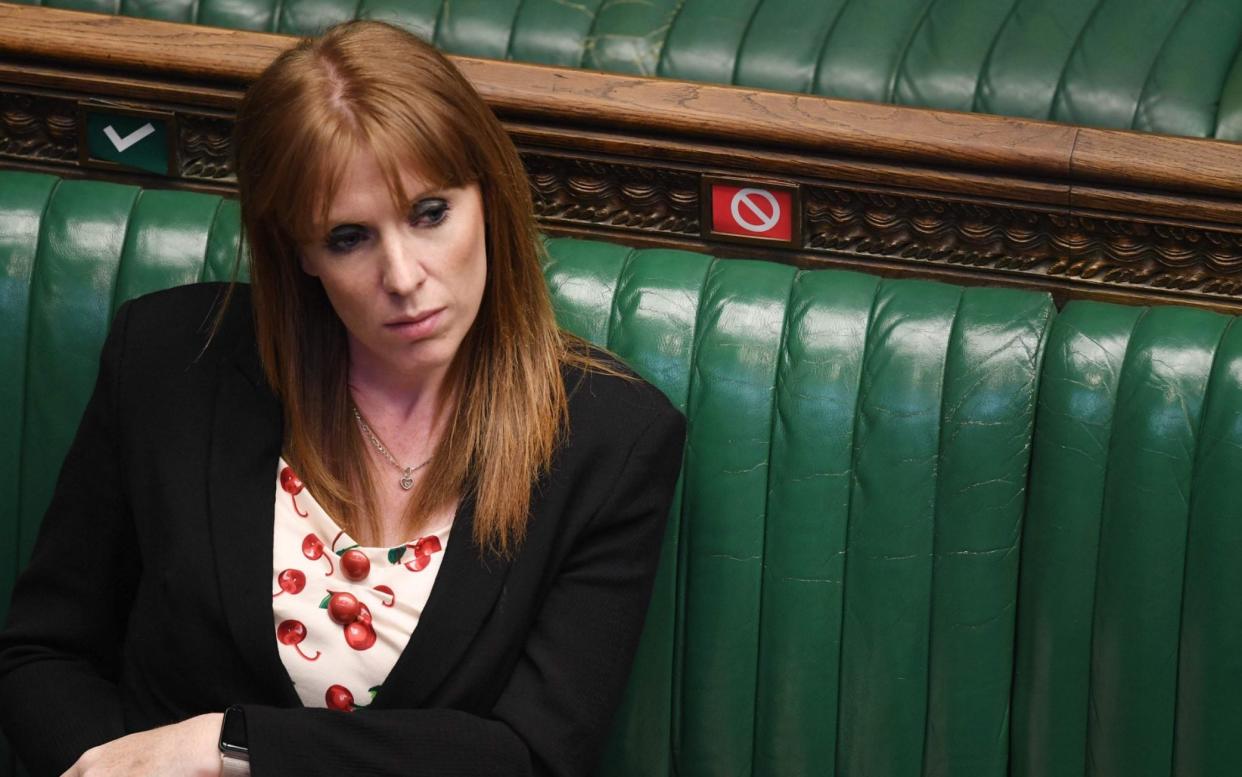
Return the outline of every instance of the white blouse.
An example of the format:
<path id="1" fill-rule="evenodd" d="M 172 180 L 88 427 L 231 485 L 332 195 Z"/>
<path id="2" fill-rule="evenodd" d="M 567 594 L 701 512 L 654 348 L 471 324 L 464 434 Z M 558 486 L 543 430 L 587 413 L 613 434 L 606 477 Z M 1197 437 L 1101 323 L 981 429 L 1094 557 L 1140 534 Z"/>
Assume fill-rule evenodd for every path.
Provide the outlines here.
<path id="1" fill-rule="evenodd" d="M 280 656 L 304 706 L 351 710 L 369 705 L 408 642 L 423 611 L 444 556 L 453 520 L 415 539 L 392 548 L 360 547 L 326 514 L 282 457 L 276 475 L 273 568 L 273 611 Z"/>

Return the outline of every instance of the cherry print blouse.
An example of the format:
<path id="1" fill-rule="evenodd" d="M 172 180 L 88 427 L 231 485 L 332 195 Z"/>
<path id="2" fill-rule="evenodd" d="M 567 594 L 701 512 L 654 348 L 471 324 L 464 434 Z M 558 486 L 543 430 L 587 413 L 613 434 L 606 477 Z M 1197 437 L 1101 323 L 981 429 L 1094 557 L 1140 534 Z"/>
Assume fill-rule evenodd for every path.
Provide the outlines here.
<path id="1" fill-rule="evenodd" d="M 351 710 L 368 705 L 408 642 L 430 594 L 448 542 L 451 521 L 418 538 L 392 548 L 361 547 L 339 528 L 317 503 L 285 460 L 280 458 L 276 479 L 272 592 L 275 633 L 279 653 L 304 706 Z"/>

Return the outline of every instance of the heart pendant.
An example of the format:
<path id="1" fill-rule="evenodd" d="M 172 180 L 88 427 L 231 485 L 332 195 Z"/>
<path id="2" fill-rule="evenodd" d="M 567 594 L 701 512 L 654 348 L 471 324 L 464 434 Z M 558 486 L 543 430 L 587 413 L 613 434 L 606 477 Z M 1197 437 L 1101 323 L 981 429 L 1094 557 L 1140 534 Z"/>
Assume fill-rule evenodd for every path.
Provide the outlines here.
<path id="1" fill-rule="evenodd" d="M 413 487 L 414 481 L 412 477 L 407 474 L 401 478 L 400 483 L 401 488 L 408 491 Z"/>

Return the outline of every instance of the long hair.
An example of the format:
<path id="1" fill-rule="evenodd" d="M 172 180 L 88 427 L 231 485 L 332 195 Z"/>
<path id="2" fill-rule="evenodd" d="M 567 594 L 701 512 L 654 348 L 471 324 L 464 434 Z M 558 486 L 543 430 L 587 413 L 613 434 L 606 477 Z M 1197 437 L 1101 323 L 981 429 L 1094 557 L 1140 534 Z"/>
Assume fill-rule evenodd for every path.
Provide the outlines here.
<path id="1" fill-rule="evenodd" d="M 558 330 L 542 275 L 528 180 L 511 140 L 467 80 L 438 51 L 401 29 L 380 22 L 358 21 L 338 25 L 280 55 L 248 90 L 238 111 L 234 140 L 243 229 L 248 246 L 256 335 L 265 375 L 284 406 L 284 454 L 325 510 L 353 537 L 380 541 L 376 491 L 365 464 L 368 453 L 351 414 L 346 333 L 318 280 L 301 271 L 297 250 L 326 219 L 346 162 L 358 148 L 375 153 L 396 206 L 404 210 L 399 170 L 409 164 L 433 187 L 480 186 L 486 227 L 487 277 L 479 313 L 449 368 L 445 430 L 404 514 L 403 527 L 412 536 L 435 513 L 462 499 L 475 498 L 474 539 L 484 550 L 510 555 L 524 538 L 532 484 L 548 469 L 567 422 L 567 396 L 561 369 L 564 364 L 598 365 L 577 340 Z"/>

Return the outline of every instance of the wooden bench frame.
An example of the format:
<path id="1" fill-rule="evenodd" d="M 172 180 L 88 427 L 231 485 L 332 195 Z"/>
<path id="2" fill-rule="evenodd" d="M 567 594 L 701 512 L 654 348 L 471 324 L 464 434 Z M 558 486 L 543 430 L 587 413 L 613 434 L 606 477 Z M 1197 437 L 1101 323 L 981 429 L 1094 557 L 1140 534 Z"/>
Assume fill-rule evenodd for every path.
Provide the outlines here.
<path id="1" fill-rule="evenodd" d="M 928 110 L 737 88 L 457 57 L 453 58 L 510 130 L 531 175 L 538 217 L 545 232 L 788 262 L 807 268 L 831 266 L 973 284 L 1001 284 L 1049 290 L 1059 302 L 1080 297 L 1144 304 L 1178 303 L 1242 313 L 1242 144 L 1080 127 L 1032 120 Z M 0 167 L 212 192 L 235 192 L 228 161 L 232 117 L 247 83 L 296 38 L 0 3 Z M 171 115 L 176 140 L 172 177 L 129 172 L 88 160 L 83 149 L 83 111 L 101 103 L 115 109 Z M 789 243 L 728 238 L 711 231 L 707 187 L 714 179 L 782 188 L 792 192 L 798 229 Z"/>

